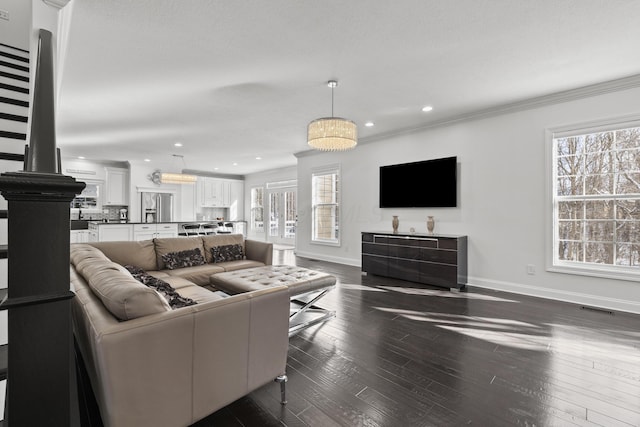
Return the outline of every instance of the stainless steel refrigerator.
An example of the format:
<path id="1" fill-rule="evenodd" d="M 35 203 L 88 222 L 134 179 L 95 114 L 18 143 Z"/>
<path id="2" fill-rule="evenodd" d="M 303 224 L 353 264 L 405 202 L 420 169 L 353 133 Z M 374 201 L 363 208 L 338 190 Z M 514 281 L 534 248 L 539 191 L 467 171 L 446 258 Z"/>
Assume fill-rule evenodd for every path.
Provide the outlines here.
<path id="1" fill-rule="evenodd" d="M 149 223 L 172 222 L 173 202 L 173 194 L 169 193 L 163 193 L 141 192 L 141 213 L 142 217 L 140 221 Z"/>

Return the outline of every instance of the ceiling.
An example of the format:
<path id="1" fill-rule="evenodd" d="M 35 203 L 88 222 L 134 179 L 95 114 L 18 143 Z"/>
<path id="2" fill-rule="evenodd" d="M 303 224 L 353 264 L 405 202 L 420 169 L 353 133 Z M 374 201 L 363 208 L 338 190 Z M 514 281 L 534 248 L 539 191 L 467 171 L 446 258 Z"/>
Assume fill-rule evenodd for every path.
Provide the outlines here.
<path id="1" fill-rule="evenodd" d="M 83 156 L 89 159 L 141 162 L 146 158 L 159 168 L 190 169 L 240 175 L 297 164 L 294 154 L 306 150 L 306 125 L 314 119 L 331 115 L 331 91 L 325 83 L 331 78 L 340 82 L 335 91 L 335 114 L 357 122 L 361 143 L 519 101 L 594 84 L 640 74 L 640 24 L 640 2 L 633 0 L 548 0 L 526 1 L 500 0 L 403 0 L 373 2 L 369 0 L 233 0 L 86 0 L 74 1 L 62 77 L 58 113 L 58 144 L 65 156 Z M 420 111 L 426 104 L 434 107 L 430 113 Z M 363 126 L 369 120 L 376 124 L 372 127 Z"/>

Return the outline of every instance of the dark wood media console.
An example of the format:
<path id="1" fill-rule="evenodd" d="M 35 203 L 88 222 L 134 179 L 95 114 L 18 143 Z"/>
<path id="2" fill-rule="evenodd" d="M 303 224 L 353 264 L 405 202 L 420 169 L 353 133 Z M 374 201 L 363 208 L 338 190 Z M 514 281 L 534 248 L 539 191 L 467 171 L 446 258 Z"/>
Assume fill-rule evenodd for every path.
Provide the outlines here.
<path id="1" fill-rule="evenodd" d="M 467 282 L 467 236 L 392 233 L 384 232 L 362 232 L 362 271 L 371 274 L 399 279 L 453 289 L 463 289 Z"/>

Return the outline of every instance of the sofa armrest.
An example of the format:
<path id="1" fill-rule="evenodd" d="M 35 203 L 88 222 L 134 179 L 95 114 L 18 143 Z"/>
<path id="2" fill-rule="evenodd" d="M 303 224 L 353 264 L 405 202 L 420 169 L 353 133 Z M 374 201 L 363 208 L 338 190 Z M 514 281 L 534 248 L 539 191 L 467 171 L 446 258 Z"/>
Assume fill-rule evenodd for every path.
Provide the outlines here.
<path id="1" fill-rule="evenodd" d="M 287 287 L 282 285 L 231 296 L 225 301 L 242 297 L 241 303 L 220 307 L 215 310 L 204 310 L 196 314 L 194 349 L 193 411 L 195 421 L 211 413 L 211 406 L 223 407 L 285 373 L 288 348 L 288 324 L 290 300 Z"/>
<path id="2" fill-rule="evenodd" d="M 124 322 L 115 321 L 98 302 L 75 303 L 76 332 L 92 357 L 84 358 L 95 363 L 94 376 L 98 384 L 93 384 L 100 404 L 104 426 L 162 426 L 189 425 L 248 393 L 273 378 L 285 372 L 288 344 L 289 294 L 286 286 L 277 286 L 171 311 L 147 316 Z"/>
<path id="3" fill-rule="evenodd" d="M 255 240 L 247 239 L 245 241 L 245 250 L 247 259 L 262 262 L 266 265 L 272 265 L 273 251 L 273 245 L 274 244 Z"/>

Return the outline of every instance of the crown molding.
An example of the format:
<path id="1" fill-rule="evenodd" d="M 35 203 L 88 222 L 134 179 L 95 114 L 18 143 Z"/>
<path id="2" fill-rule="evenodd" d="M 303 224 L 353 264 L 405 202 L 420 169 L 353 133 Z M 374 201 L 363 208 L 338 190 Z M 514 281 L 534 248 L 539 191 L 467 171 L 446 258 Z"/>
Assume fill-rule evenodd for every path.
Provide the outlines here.
<path id="1" fill-rule="evenodd" d="M 44 3 L 50 6 L 60 9 L 64 8 L 71 0 L 42 0 Z"/>
<path id="2" fill-rule="evenodd" d="M 547 106 L 610 93 L 640 87 L 640 73 L 631 76 L 559 92 L 500 105 L 449 117 L 436 121 L 431 122 L 419 127 L 407 128 L 391 132 L 360 138 L 357 143 L 368 143 L 386 139 L 397 136 L 415 133 L 429 129 L 445 126 L 461 122 L 497 116 Z M 301 157 L 312 153 L 305 152 L 295 153 L 296 157 Z"/>

